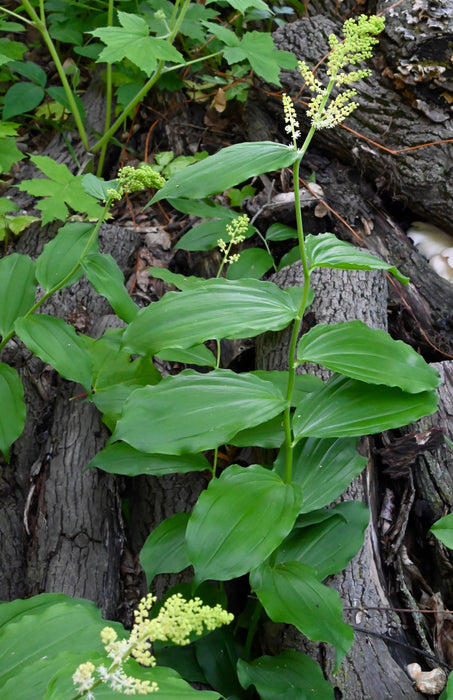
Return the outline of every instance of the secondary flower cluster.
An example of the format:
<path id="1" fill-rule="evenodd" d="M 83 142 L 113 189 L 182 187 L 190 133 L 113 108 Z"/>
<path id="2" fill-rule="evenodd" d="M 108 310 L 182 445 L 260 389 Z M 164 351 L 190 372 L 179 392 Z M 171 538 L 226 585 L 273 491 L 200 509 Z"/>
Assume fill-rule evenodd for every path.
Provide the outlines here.
<path id="1" fill-rule="evenodd" d="M 218 239 L 217 244 L 224 257 L 219 271 L 219 275 L 224 265 L 228 263 L 230 264 L 238 261 L 240 256 L 238 253 L 234 254 L 229 254 L 233 245 L 241 243 L 245 240 L 249 223 L 249 219 L 247 215 L 240 215 L 231 221 L 231 224 L 226 225 L 226 229 L 229 239 L 228 243 L 223 239 Z"/>
<path id="2" fill-rule="evenodd" d="M 161 189 L 165 183 L 165 179 L 148 164 L 142 162 L 137 169 L 131 166 L 125 166 L 118 171 L 118 185 L 116 189 L 112 188 L 108 190 L 107 195 L 112 200 L 120 200 L 124 195 L 143 190 L 147 188 L 152 189 Z"/>
<path id="3" fill-rule="evenodd" d="M 330 80 L 327 88 L 315 77 L 306 63 L 301 60 L 298 65 L 303 78 L 307 86 L 314 95 L 310 101 L 307 112 L 315 128 L 332 128 L 341 122 L 357 108 L 358 104 L 353 99 L 357 93 L 354 87 L 344 90 L 328 103 L 329 96 L 334 85 L 339 86 L 350 85 L 355 82 L 370 75 L 371 71 L 367 69 L 362 69 L 346 72 L 341 69 L 354 66 L 372 56 L 372 46 L 378 42 L 376 35 L 384 30 L 384 21 L 383 17 L 361 15 L 357 20 L 351 18 L 345 22 L 343 28 L 344 40 L 340 42 L 334 34 L 329 36 L 329 44 L 331 51 L 327 60 L 327 74 Z"/>
<path id="4" fill-rule="evenodd" d="M 140 603 L 135 613 L 135 622 L 128 639 L 119 639 L 114 629 L 106 626 L 100 634 L 108 657 L 111 661 L 110 666 L 101 665 L 96 668 L 93 663 L 87 662 L 80 665 L 72 677 L 78 693 L 88 700 L 94 700 L 93 689 L 102 683 L 106 684 L 113 690 L 126 695 L 146 695 L 159 690 L 157 683 L 149 680 L 142 681 L 126 674 L 123 669 L 124 662 L 132 656 L 143 666 L 153 667 L 157 664 L 155 658 L 151 653 L 151 643 L 157 641 L 166 641 L 182 646 L 190 643 L 192 634 L 199 635 L 205 630 L 211 631 L 232 621 L 233 616 L 218 605 L 212 607 L 204 605 L 198 597 L 187 601 L 179 594 L 172 595 L 164 604 L 155 618 L 150 619 L 149 612 L 157 599 L 149 593 Z"/>

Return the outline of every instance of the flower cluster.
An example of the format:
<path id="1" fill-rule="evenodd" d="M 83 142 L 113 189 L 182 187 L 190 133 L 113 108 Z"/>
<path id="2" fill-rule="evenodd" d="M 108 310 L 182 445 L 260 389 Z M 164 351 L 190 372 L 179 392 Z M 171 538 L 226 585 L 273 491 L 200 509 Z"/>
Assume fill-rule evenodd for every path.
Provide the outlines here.
<path id="1" fill-rule="evenodd" d="M 130 166 L 126 166 L 120 169 L 118 175 L 118 184 L 117 188 L 108 189 L 107 196 L 112 200 L 120 200 L 124 195 L 143 190 L 147 188 L 154 189 L 161 189 L 165 183 L 165 179 L 148 164 L 143 163 L 137 168 Z"/>
<path id="2" fill-rule="evenodd" d="M 156 601 L 155 597 L 150 594 L 141 600 L 135 615 L 135 622 L 128 639 L 119 639 L 114 629 L 106 626 L 100 633 L 107 655 L 111 662 L 109 668 L 103 664 L 96 668 L 90 661 L 79 665 L 72 677 L 78 693 L 88 700 L 94 700 L 93 689 L 102 683 L 106 684 L 113 690 L 126 695 L 146 695 L 159 690 L 157 683 L 149 680 L 143 681 L 128 675 L 124 672 L 123 663 L 132 656 L 141 666 L 152 667 L 156 665 L 156 661 L 150 650 L 153 641 L 168 641 L 178 645 L 188 645 L 192 634 L 201 635 L 204 630 L 211 631 L 232 621 L 233 616 L 217 605 L 213 607 L 207 606 L 197 597 L 187 601 L 179 593 L 172 596 L 164 603 L 156 618 L 150 619 L 149 612 Z"/>
<path id="3" fill-rule="evenodd" d="M 371 57 L 372 53 L 372 46 L 378 42 L 377 36 L 384 28 L 384 19 L 376 16 L 367 17 L 363 14 L 357 19 L 348 19 L 343 26 L 344 40 L 340 42 L 334 34 L 330 35 L 329 40 L 331 51 L 327 60 L 327 74 L 330 80 L 328 86 L 324 87 L 320 81 L 314 77 L 308 66 L 305 62 L 299 61 L 299 68 L 307 86 L 314 95 L 310 101 L 307 112 L 315 128 L 332 128 L 341 122 L 355 110 L 358 105 L 353 99 L 357 93 L 354 87 L 344 90 L 328 103 L 331 91 L 334 86 L 347 86 L 370 75 L 371 71 L 367 69 L 360 69 L 347 72 L 343 70 Z"/>
<path id="4" fill-rule="evenodd" d="M 283 93 L 282 98 L 284 113 L 284 117 L 286 125 L 285 130 L 288 134 L 292 136 L 294 148 L 296 148 L 296 141 L 300 136 L 299 123 L 297 119 L 297 115 L 294 107 L 292 99 L 285 93 Z M 310 74 L 313 78 L 311 71 Z"/>
<path id="5" fill-rule="evenodd" d="M 247 215 L 241 215 L 230 221 L 232 222 L 225 227 L 229 238 L 228 244 L 224 239 L 218 239 L 217 243 L 220 250 L 223 254 L 223 260 L 218 275 L 219 276 L 223 266 L 227 263 L 231 264 L 238 261 L 240 256 L 238 253 L 234 254 L 230 254 L 232 246 L 240 243 L 245 240 L 249 223 L 249 219 Z"/>

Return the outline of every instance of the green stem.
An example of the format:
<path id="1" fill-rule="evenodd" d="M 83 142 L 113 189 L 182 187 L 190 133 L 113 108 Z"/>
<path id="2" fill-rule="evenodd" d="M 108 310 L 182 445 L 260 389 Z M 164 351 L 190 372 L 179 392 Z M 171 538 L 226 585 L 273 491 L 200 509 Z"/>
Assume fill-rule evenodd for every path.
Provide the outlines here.
<path id="1" fill-rule="evenodd" d="M 36 28 L 41 34 L 52 58 L 55 64 L 61 83 L 63 87 L 80 137 L 86 151 L 89 151 L 89 146 L 88 139 L 79 110 L 58 53 L 51 37 L 48 31 L 45 21 L 44 8 L 41 1 L 40 6 L 41 18 L 37 15 L 29 0 L 23 0 L 23 6 L 32 20 Z"/>
<path id="2" fill-rule="evenodd" d="M 255 608 L 252 614 L 247 634 L 245 645 L 243 658 L 247 661 L 251 658 L 251 654 L 252 646 L 254 638 L 261 614 L 263 608 L 259 600 L 256 600 Z"/>
<path id="3" fill-rule="evenodd" d="M 112 98 L 112 65 L 109 63 L 106 64 L 106 99 L 105 110 L 104 133 L 108 132 L 111 124 Z M 97 169 L 97 173 L 98 177 L 101 177 L 105 160 L 108 144 L 106 140 L 102 146 Z M 107 21 L 110 28 L 113 24 L 113 20 L 114 0 L 108 0 L 108 12 Z"/>
<path id="4" fill-rule="evenodd" d="M 23 316 L 25 319 L 31 315 L 49 298 L 59 290 L 64 287 L 71 278 L 79 269 L 84 258 L 89 251 L 98 232 L 100 227 L 104 221 L 111 204 L 110 198 L 107 202 L 102 215 L 96 224 L 78 261 L 67 275 L 57 284 L 45 293 Z M 3 338 L 0 344 L 0 352 L 9 340 L 16 334 L 14 330 Z"/>

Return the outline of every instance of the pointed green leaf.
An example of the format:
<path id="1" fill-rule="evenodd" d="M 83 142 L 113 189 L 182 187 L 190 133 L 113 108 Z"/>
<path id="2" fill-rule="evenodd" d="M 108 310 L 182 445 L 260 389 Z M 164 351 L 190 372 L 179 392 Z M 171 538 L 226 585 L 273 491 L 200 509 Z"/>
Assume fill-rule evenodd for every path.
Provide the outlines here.
<path id="1" fill-rule="evenodd" d="M 266 559 L 290 531 L 297 516 L 301 498 L 299 486 L 284 484 L 276 474 L 258 465 L 244 468 L 234 464 L 225 470 L 219 479 L 213 479 L 206 490 L 201 494 L 190 518 L 186 531 L 187 551 L 194 568 L 198 582 L 213 578 L 219 580 L 227 580 L 241 576 Z"/>
<path id="2" fill-rule="evenodd" d="M 36 290 L 35 275 L 35 264 L 29 256 L 15 253 L 0 259 L 0 287 L 1 291 L 0 308 L 0 336 L 5 337 L 13 330 L 16 319 L 29 311 L 34 303 Z"/>
<path id="3" fill-rule="evenodd" d="M 342 269 L 383 270 L 388 271 L 398 279 L 401 283 L 406 284 L 409 282 L 409 278 L 400 273 L 394 266 L 388 264 L 371 254 L 356 248 L 351 244 L 340 240 L 333 234 L 329 233 L 315 235 L 308 235 L 306 238 L 306 247 L 311 269 L 323 267 Z"/>
<path id="4" fill-rule="evenodd" d="M 90 245 L 90 239 L 94 230 L 94 223 L 70 222 L 60 228 L 55 238 L 46 244 L 36 263 L 36 278 L 46 292 L 63 282 L 62 289 L 82 278 L 83 271 L 80 267 L 72 274 L 70 274 L 79 263 L 88 245 L 90 250 L 97 250 L 98 244 L 96 236 Z"/>
<path id="5" fill-rule="evenodd" d="M 334 691 L 329 682 L 324 679 L 320 666 L 312 659 L 306 655 L 293 650 L 287 650 L 277 656 L 262 656 L 249 663 L 239 659 L 237 667 L 240 684 L 247 689 L 253 684 L 259 693 L 261 700 L 307 700 L 311 698 L 318 698 L 318 700 L 334 700 Z"/>
<path id="6" fill-rule="evenodd" d="M 210 195 L 225 191 L 249 178 L 292 165 L 298 157 L 298 152 L 286 145 L 267 141 L 263 142 L 249 142 L 237 144 L 230 146 L 207 158 L 176 173 L 152 199 L 152 204 L 164 198 L 183 198 L 201 199 Z"/>
<path id="7" fill-rule="evenodd" d="M 275 223 L 270 226 L 267 230 L 265 236 L 267 241 L 282 241 L 292 239 L 297 239 L 298 235 L 297 230 L 284 224 L 279 223 Z"/>
<path id="8" fill-rule="evenodd" d="M 363 503 L 351 501 L 338 504 L 331 509 L 325 512 L 325 519 L 320 522 L 304 526 L 304 516 L 299 517 L 293 530 L 280 546 L 277 553 L 276 564 L 291 561 L 298 561 L 311 567 L 320 581 L 343 570 L 351 559 L 357 554 L 364 541 L 364 532 L 369 523 L 369 511 Z"/>
<path id="9" fill-rule="evenodd" d="M 437 395 L 435 391 L 412 394 L 404 392 L 398 388 L 392 388 L 380 385 L 371 385 L 336 374 L 320 391 L 309 395 L 295 410 L 293 421 L 294 434 L 297 439 L 304 436 L 321 437 L 335 437 L 356 436 L 376 433 L 406 425 L 435 412 L 437 407 Z"/>
<path id="10" fill-rule="evenodd" d="M 208 221 L 206 221 L 195 226 L 186 233 L 176 244 L 175 249 L 179 249 L 191 251 L 206 251 L 218 247 L 218 240 L 222 238 L 228 240 L 226 230 L 226 226 L 230 224 L 232 220 L 238 216 L 237 212 L 227 209 L 223 212 L 218 212 L 222 215 Z M 249 225 L 246 231 L 243 235 L 248 238 L 254 235 L 257 231 L 254 226 Z M 215 217 L 215 211 L 210 215 Z"/>
<path id="11" fill-rule="evenodd" d="M 124 285 L 124 277 L 114 258 L 110 254 L 91 253 L 82 259 L 82 267 L 86 275 L 96 292 L 106 297 L 116 314 L 118 316 L 127 323 L 131 322 L 136 316 L 138 312 L 138 308 L 129 295 Z"/>
<path id="12" fill-rule="evenodd" d="M 216 370 L 208 374 L 198 374 L 189 369 L 177 375 L 164 378 L 159 384 L 136 390 L 126 402 L 122 416 L 118 422 L 113 436 L 113 440 L 122 440 L 145 452 L 169 454 L 178 454 L 203 451 L 225 443 L 238 432 L 239 428 L 258 424 L 281 412 L 286 404 L 280 392 L 270 383 L 246 373 L 239 375 L 229 370 Z"/>
<path id="13" fill-rule="evenodd" d="M 178 513 L 160 523 L 147 538 L 140 553 L 140 563 L 145 572 L 149 586 L 155 575 L 162 573 L 178 573 L 190 565 L 186 548 L 185 533 L 189 517 L 189 513 Z"/>
<path id="14" fill-rule="evenodd" d="M 437 388 L 441 381 L 438 372 L 427 364 L 423 358 L 411 347 L 402 341 L 393 340 L 390 335 L 382 330 L 370 328 L 359 320 L 330 325 L 320 323 L 303 336 L 299 343 L 297 357 L 299 362 L 314 362 L 349 377 L 371 384 L 382 384 L 392 387 L 398 387 L 409 393 L 416 393 Z"/>
<path id="15" fill-rule="evenodd" d="M 143 474 L 158 476 L 176 473 L 185 473 L 193 471 L 203 471 L 211 469 L 207 459 L 201 454 L 172 455 L 158 454 L 148 454 L 135 449 L 126 443 L 119 442 L 108 445 L 93 458 L 87 468 L 97 467 L 106 472 L 129 476 L 137 476 Z"/>
<path id="16" fill-rule="evenodd" d="M 62 377 L 71 381 L 79 382 L 89 394 L 91 390 L 92 360 L 91 356 L 84 343 L 77 335 L 73 327 L 68 325 L 61 319 L 50 316 L 36 314 L 27 318 L 21 318 L 16 321 L 15 328 L 17 334 L 29 349 L 45 362 L 53 366 Z"/>
<path id="17" fill-rule="evenodd" d="M 272 568 L 267 562 L 252 571 L 250 577 L 251 586 L 272 621 L 295 625 L 304 634 L 313 641 L 324 641 L 333 645 L 336 649 L 336 668 L 348 652 L 353 642 L 353 630 L 342 621 L 343 608 L 338 593 L 319 582 L 312 568 L 299 562 L 286 562 Z"/>
<path id="18" fill-rule="evenodd" d="M 230 439 L 229 444 L 240 447 L 262 447 L 267 449 L 278 448 L 281 446 L 285 439 L 283 418 L 283 414 L 279 414 L 270 420 L 253 427 L 238 432 L 235 436 Z"/>
<path id="19" fill-rule="evenodd" d="M 241 252 L 239 260 L 229 265 L 226 274 L 227 279 L 233 280 L 247 278 L 259 279 L 273 266 L 274 262 L 272 256 L 265 250 L 258 248 L 249 248 Z"/>
<path id="20" fill-rule="evenodd" d="M 205 345 L 201 344 L 183 350 L 181 349 L 165 349 L 155 355 L 163 360 L 170 362 L 174 362 L 205 367 L 210 367 L 215 368 L 217 363 L 216 359 L 211 351 L 205 346 Z"/>
<path id="21" fill-rule="evenodd" d="M 303 503 L 300 513 L 306 513 L 321 508 L 329 504 L 342 494 L 352 481 L 363 471 L 367 463 L 367 458 L 360 455 L 356 449 L 360 438 L 356 437 L 346 438 L 304 438 L 298 442 L 293 451 L 293 465 L 291 479 L 302 487 L 303 493 Z M 283 478 L 285 471 L 285 450 L 283 446 L 274 464 L 274 470 Z"/>
<path id="22" fill-rule="evenodd" d="M 44 97 L 44 91 L 42 87 L 33 84 L 29 82 L 17 82 L 8 89 L 3 99 L 3 119 L 7 120 L 14 116 L 30 112 L 41 103 Z"/>
<path id="23" fill-rule="evenodd" d="M 436 521 L 434 524 L 430 529 L 430 530 L 444 545 L 450 549 L 453 549 L 453 512 Z"/>
<path id="24" fill-rule="evenodd" d="M 82 179 L 82 186 L 85 192 L 98 200 L 105 201 L 109 198 L 108 192 L 112 189 L 116 190 L 120 181 L 117 179 L 106 181 L 99 177 L 98 177 L 91 173 L 86 173 Z"/>
<path id="25" fill-rule="evenodd" d="M 268 330 L 278 330 L 287 326 L 297 315 L 298 309 L 289 295 L 272 283 L 255 280 L 230 281 L 223 279 L 211 279 L 196 287 L 180 292 L 169 292 L 159 301 L 141 310 L 134 321 L 130 323 L 124 334 L 124 346 L 134 353 L 143 354 L 154 354 L 166 348 L 187 348 L 210 339 L 235 338 L 251 337 Z"/>
<path id="26" fill-rule="evenodd" d="M 0 403 L 1 407 L 0 416 L 0 450 L 7 459 L 9 446 L 19 437 L 23 430 L 25 422 L 26 410 L 24 400 L 24 392 L 22 383 L 18 374 L 14 369 L 3 363 L 0 363 Z"/>

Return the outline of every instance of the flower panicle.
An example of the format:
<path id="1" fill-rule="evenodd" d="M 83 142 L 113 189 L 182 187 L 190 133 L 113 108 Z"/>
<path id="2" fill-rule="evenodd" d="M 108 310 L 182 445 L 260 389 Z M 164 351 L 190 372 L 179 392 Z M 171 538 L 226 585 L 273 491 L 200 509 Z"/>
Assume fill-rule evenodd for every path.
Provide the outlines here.
<path id="1" fill-rule="evenodd" d="M 231 253 L 232 246 L 242 243 L 245 239 L 249 224 L 249 219 L 247 215 L 243 214 L 233 219 L 230 224 L 226 224 L 226 232 L 230 240 L 226 241 L 222 238 L 218 239 L 217 244 L 223 256 L 219 274 L 225 264 L 231 264 L 238 261 L 240 257 L 240 253 Z"/>
<path id="2" fill-rule="evenodd" d="M 118 171 L 118 184 L 116 188 L 112 188 L 107 191 L 107 197 L 111 200 L 121 200 L 124 195 L 143 190 L 147 188 L 152 189 L 161 189 L 165 183 L 163 176 L 156 172 L 151 165 L 142 162 L 137 169 L 131 166 L 125 166 Z"/>
<path id="3" fill-rule="evenodd" d="M 144 667 L 154 667 L 157 663 L 151 652 L 152 641 L 169 641 L 178 645 L 186 645 L 190 643 L 192 634 L 201 635 L 205 629 L 211 631 L 232 621 L 233 616 L 218 605 L 213 607 L 204 605 L 198 597 L 186 601 L 180 593 L 170 597 L 164 604 L 156 617 L 150 620 L 150 611 L 157 599 L 150 594 L 141 600 L 137 609 L 134 613 L 135 621 L 128 639 L 119 639 L 115 629 L 106 626 L 101 632 L 101 637 L 110 665 L 101 664 L 97 667 L 89 661 L 79 665 L 72 677 L 74 684 L 79 695 L 87 700 L 96 700 L 92 689 L 103 684 L 124 695 L 146 695 L 159 691 L 156 681 L 138 679 L 125 673 L 123 664 L 131 657 Z"/>

